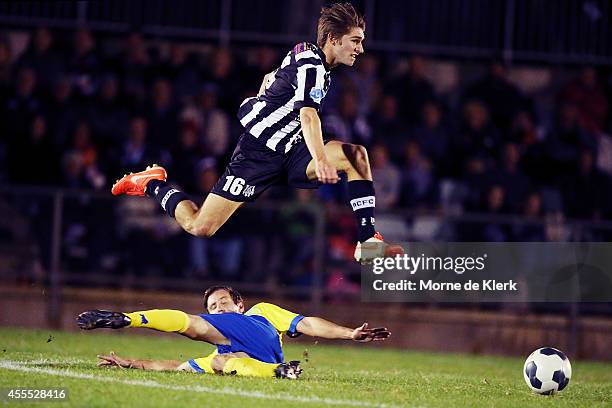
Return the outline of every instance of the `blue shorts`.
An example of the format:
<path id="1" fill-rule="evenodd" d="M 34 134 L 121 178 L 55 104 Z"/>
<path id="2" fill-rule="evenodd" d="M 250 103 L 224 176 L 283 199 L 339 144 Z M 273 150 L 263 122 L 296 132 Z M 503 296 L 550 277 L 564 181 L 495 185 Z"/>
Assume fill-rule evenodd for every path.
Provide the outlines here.
<path id="1" fill-rule="evenodd" d="M 225 313 L 221 314 L 200 314 L 201 317 L 213 326 L 230 341 L 230 345 L 217 345 L 218 353 L 221 354 L 228 353 L 243 352 L 258 360 L 269 363 L 282 363 L 284 358 L 281 346 L 279 334 L 269 321 L 262 316 L 252 315 L 247 316 L 239 313 Z"/>
<path id="2" fill-rule="evenodd" d="M 230 161 L 223 174 L 210 192 L 233 201 L 242 202 L 253 201 L 268 188 L 273 185 L 287 185 L 299 188 L 318 188 L 321 183 L 317 180 L 309 180 L 306 175 L 306 169 L 312 157 L 304 141 L 299 142 L 290 149 L 288 153 L 284 154 L 274 151 L 258 141 L 255 137 L 247 133 L 242 133 Z"/>

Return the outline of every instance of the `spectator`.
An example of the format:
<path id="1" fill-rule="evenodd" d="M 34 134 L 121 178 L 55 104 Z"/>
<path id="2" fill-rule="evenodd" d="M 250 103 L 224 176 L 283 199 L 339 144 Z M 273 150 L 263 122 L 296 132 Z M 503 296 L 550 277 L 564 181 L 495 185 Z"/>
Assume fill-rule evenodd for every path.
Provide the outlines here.
<path id="1" fill-rule="evenodd" d="M 522 147 L 528 147 L 534 145 L 543 138 L 541 131 L 537 126 L 535 116 L 527 110 L 519 110 L 513 118 L 509 133 L 507 138 L 508 140 L 517 144 Z"/>
<path id="2" fill-rule="evenodd" d="M 213 54 L 210 62 L 208 71 L 204 75 L 206 81 L 216 84 L 218 92 L 217 96 L 219 107 L 226 112 L 235 112 L 237 109 L 241 100 L 239 100 L 242 95 L 240 91 L 241 80 L 237 77 L 234 65 L 234 58 L 230 50 L 226 48 L 219 48 Z"/>
<path id="3" fill-rule="evenodd" d="M 10 180 L 14 183 L 20 183 L 34 185 L 48 185 L 57 183 L 58 175 L 57 154 L 51 141 L 48 135 L 48 128 L 44 117 L 40 115 L 36 115 L 31 122 L 28 131 L 24 134 L 19 134 L 14 138 L 9 146 L 8 155 L 8 169 Z"/>
<path id="4" fill-rule="evenodd" d="M 400 172 L 394 164 L 390 162 L 388 149 L 383 145 L 379 144 L 374 146 L 370 149 L 371 165 L 372 171 L 377 197 L 376 205 L 378 209 L 383 210 L 392 208 L 396 206 L 400 198 L 401 176 Z"/>
<path id="5" fill-rule="evenodd" d="M 402 158 L 402 153 L 401 149 L 393 149 L 397 146 L 403 146 L 407 140 L 407 124 L 403 121 L 399 115 L 399 110 L 397 98 L 392 95 L 385 95 L 381 97 L 381 102 L 374 113 L 370 117 L 369 121 L 372 127 L 372 137 L 374 143 L 385 144 L 390 151 L 392 159 L 396 162 L 401 162 Z"/>
<path id="6" fill-rule="evenodd" d="M 230 142 L 230 123 L 228 115 L 218 107 L 217 99 L 218 91 L 218 87 L 214 84 L 208 83 L 203 86 L 200 96 L 200 108 L 199 112 L 201 122 L 202 146 L 207 153 L 218 158 L 222 157 L 228 150 Z"/>
<path id="7" fill-rule="evenodd" d="M 172 43 L 170 46 L 169 56 L 166 60 L 162 62 L 159 68 L 162 76 L 172 81 L 172 85 L 179 102 L 184 102 L 184 100 L 194 96 L 200 87 L 200 76 L 194 62 L 189 59 L 184 46 L 178 43 Z"/>
<path id="8" fill-rule="evenodd" d="M 175 181 L 186 191 L 196 191 L 196 177 L 195 177 L 197 166 L 204 153 L 200 147 L 198 131 L 197 126 L 192 122 L 184 122 L 181 127 L 178 142 L 172 151 L 172 165 L 169 171 Z"/>
<path id="9" fill-rule="evenodd" d="M 29 67 L 33 69 L 35 73 L 42 91 L 46 92 L 50 91 L 54 81 L 64 70 L 64 63 L 60 56 L 53 48 L 54 39 L 50 30 L 45 27 L 38 27 L 30 37 L 30 41 L 27 49 L 21 56 L 18 61 L 17 65 L 21 67 Z"/>
<path id="10" fill-rule="evenodd" d="M 4 108 L 0 119 L 2 130 L 8 139 L 26 134 L 30 128 L 31 121 L 33 117 L 41 112 L 42 106 L 42 102 L 36 88 L 37 81 L 35 71 L 27 66 L 19 70 L 17 77 L 17 83 L 4 104 Z"/>
<path id="11" fill-rule="evenodd" d="M 354 92 L 348 91 L 342 94 L 337 112 L 324 117 L 323 122 L 324 133 L 327 138 L 358 144 L 362 144 L 369 145 L 372 135 L 369 125 L 364 117 L 359 116 L 357 95 Z"/>
<path id="12" fill-rule="evenodd" d="M 538 127 L 535 116 L 526 110 L 520 110 L 513 119 L 511 128 L 506 140 L 517 145 L 522 157 L 521 160 L 521 166 L 525 173 L 533 183 L 545 183 L 548 171 L 546 167 L 547 160 L 546 156 L 544 138 L 544 132 Z"/>
<path id="13" fill-rule="evenodd" d="M 99 156 L 97 147 L 94 144 L 91 134 L 90 126 L 85 122 L 80 122 L 76 127 L 70 149 L 65 153 L 63 158 L 64 172 L 64 186 L 75 188 L 86 188 L 99 190 L 106 185 L 106 179 L 98 164 L 98 160 Z"/>
<path id="14" fill-rule="evenodd" d="M 503 63 L 499 61 L 493 61 L 490 66 L 487 75 L 468 87 L 464 94 L 462 99 L 465 101 L 477 99 L 485 103 L 489 110 L 492 122 L 501 129 L 508 129 L 516 112 L 522 109 L 530 110 L 531 103 L 526 97 L 522 95 L 518 88 L 507 79 L 507 70 Z"/>
<path id="15" fill-rule="evenodd" d="M 152 100 L 147 111 L 147 120 L 149 127 L 149 142 L 154 145 L 167 149 L 177 142 L 179 122 L 178 117 L 178 110 L 173 98 L 172 84 L 167 79 L 159 78 L 153 84 Z"/>
<path id="16" fill-rule="evenodd" d="M 537 191 L 533 191 L 528 194 L 523 206 L 523 220 L 519 221 L 513 225 L 513 240 L 519 242 L 541 242 L 546 241 L 544 222 L 542 207 L 542 195 Z"/>
<path id="17" fill-rule="evenodd" d="M 492 184 L 500 184 L 504 189 L 506 197 L 507 209 L 513 213 L 520 213 L 526 196 L 530 188 L 530 181 L 522 170 L 520 165 L 521 157 L 521 152 L 518 146 L 513 143 L 505 143 L 503 150 L 503 154 L 499 168 L 491 175 L 491 180 Z"/>
<path id="18" fill-rule="evenodd" d="M 577 107 L 580 127 L 589 133 L 596 134 L 600 133 L 604 127 L 608 112 L 609 104 L 605 90 L 600 83 L 596 72 L 593 67 L 587 66 L 581 69 L 579 76 L 567 84 L 560 93 L 560 102 L 563 104 L 571 104 Z"/>
<path id="19" fill-rule="evenodd" d="M 347 74 L 351 87 L 355 92 L 357 97 L 358 115 L 361 117 L 366 117 L 370 114 L 373 107 L 375 107 L 381 93 L 381 85 L 378 78 L 380 77 L 377 72 L 379 62 L 375 55 L 371 54 L 365 54 L 358 59 L 356 66 L 357 69 L 349 71 Z"/>
<path id="20" fill-rule="evenodd" d="M 596 168 L 593 152 L 588 149 L 584 149 L 580 154 L 577 168 L 572 172 L 559 181 L 564 200 L 565 214 L 571 218 L 592 219 L 600 219 L 605 208 L 605 203 L 609 202 L 611 184 L 609 178 Z"/>
<path id="21" fill-rule="evenodd" d="M 574 172 L 578 165 L 580 152 L 585 149 L 590 149 L 596 152 L 596 143 L 592 135 L 586 132 L 580 125 L 580 114 L 577 106 L 570 103 L 564 103 L 560 108 L 559 114 L 555 127 L 549 134 L 546 141 L 546 148 L 548 159 L 551 161 L 550 166 L 551 173 L 548 178 L 550 183 L 557 179 L 558 176 L 565 177 Z"/>
<path id="22" fill-rule="evenodd" d="M 147 86 L 150 84 L 152 75 L 149 55 L 141 33 L 133 32 L 129 34 L 125 44 L 125 48 L 122 54 L 119 67 L 122 83 L 123 91 L 131 106 L 132 112 L 141 113 L 145 107 L 147 95 Z"/>
<path id="23" fill-rule="evenodd" d="M 485 105 L 481 101 L 475 100 L 470 100 L 464 105 L 463 112 L 463 125 L 454 143 L 454 157 L 458 165 L 455 171 L 456 174 L 464 173 L 469 175 L 482 174 L 493 168 L 494 164 L 493 158 L 498 156 L 498 151 L 501 138 L 499 132 L 490 121 L 489 113 Z"/>
<path id="24" fill-rule="evenodd" d="M 420 56 L 415 55 L 410 58 L 409 63 L 409 69 L 407 73 L 387 84 L 385 92 L 395 95 L 398 99 L 402 117 L 412 125 L 418 124 L 424 104 L 428 101 L 435 99 L 435 92 L 433 86 L 425 76 L 426 68 L 426 61 Z"/>
<path id="25" fill-rule="evenodd" d="M 430 101 L 423 106 L 420 126 L 416 127 L 413 132 L 413 137 L 417 144 L 421 154 L 431 162 L 436 164 L 436 170 L 439 176 L 449 176 L 451 171 L 449 164 L 451 153 L 451 136 L 449 130 L 442 119 L 442 107 L 438 102 Z"/>
<path id="26" fill-rule="evenodd" d="M 419 144 L 413 140 L 407 143 L 404 149 L 404 163 L 401 169 L 401 177 L 402 181 L 401 188 L 401 204 L 410 208 L 422 206 L 432 206 L 435 200 L 435 181 L 432 163 L 429 159 L 423 156 Z"/>
<path id="27" fill-rule="evenodd" d="M 499 185 L 492 185 L 489 189 L 486 196 L 486 201 L 483 205 L 482 210 L 492 215 L 500 215 L 507 214 L 506 199 L 506 193 L 503 187 Z M 480 234 L 480 240 L 486 242 L 502 242 L 509 241 L 511 237 L 508 224 L 497 222 L 491 222 L 483 225 Z"/>
<path id="28" fill-rule="evenodd" d="M 304 286 L 310 286 L 312 283 L 312 273 L 313 267 L 315 235 L 314 226 L 315 222 L 313 215 L 316 205 L 313 199 L 315 191 L 304 189 L 295 190 L 295 201 L 288 205 L 284 206 L 280 214 L 283 224 L 286 225 L 283 236 L 283 265 L 287 272 L 280 277 L 283 283 Z"/>
<path id="29" fill-rule="evenodd" d="M 83 96 L 88 97 L 94 94 L 96 90 L 96 85 L 95 80 L 100 68 L 100 64 L 98 56 L 96 52 L 96 46 L 95 41 L 90 31 L 86 28 L 80 28 L 75 33 L 72 54 L 68 60 L 67 69 L 71 76 L 74 85 L 78 92 Z"/>
<path id="30" fill-rule="evenodd" d="M 113 75 L 105 75 L 102 80 L 97 97 L 92 102 L 88 107 L 87 116 L 93 132 L 99 145 L 104 151 L 108 151 L 119 144 L 129 120 L 129 115 L 119 96 L 119 87 L 118 78 Z"/>
<path id="31" fill-rule="evenodd" d="M 251 96 L 257 93 L 260 85 L 265 75 L 275 70 L 281 61 L 277 52 L 273 48 L 266 46 L 261 46 L 254 49 L 252 53 L 253 58 L 253 62 L 241 75 L 243 78 L 243 82 L 242 86 L 246 93 L 245 97 L 247 96 Z"/>
<path id="32" fill-rule="evenodd" d="M 155 163 L 163 164 L 166 160 L 163 160 L 161 151 L 156 147 L 147 143 L 147 137 L 148 125 L 146 119 L 142 117 L 137 116 L 132 118 L 130 122 L 128 136 L 121 149 L 118 173 L 123 172 L 133 172 L 140 171 L 148 165 Z"/>

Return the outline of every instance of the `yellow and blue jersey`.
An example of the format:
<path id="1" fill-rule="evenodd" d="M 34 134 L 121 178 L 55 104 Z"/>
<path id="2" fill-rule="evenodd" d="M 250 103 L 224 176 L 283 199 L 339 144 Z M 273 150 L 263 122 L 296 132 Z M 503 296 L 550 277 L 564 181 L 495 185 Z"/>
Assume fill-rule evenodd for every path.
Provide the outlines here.
<path id="1" fill-rule="evenodd" d="M 297 325 L 304 317 L 304 316 L 291 312 L 273 304 L 267 303 L 258 303 L 247 311 L 244 315 L 251 316 L 261 316 L 271 323 L 278 333 L 282 345 L 282 334 L 285 333 L 291 337 L 295 337 L 299 335 L 296 329 Z"/>
<path id="2" fill-rule="evenodd" d="M 296 329 L 298 324 L 305 316 L 288 311 L 278 306 L 268 303 L 258 303 L 245 313 L 200 314 L 200 316 L 217 329 L 225 337 L 230 341 L 230 345 L 218 345 L 215 353 L 221 354 L 228 353 L 243 352 L 255 359 L 270 363 L 281 363 L 285 361 L 282 350 L 282 335 L 286 334 L 292 337 L 299 335 Z M 194 369 L 200 372 L 204 371 L 197 365 L 197 359 L 188 361 Z M 209 359 L 212 355 L 205 358 Z"/>

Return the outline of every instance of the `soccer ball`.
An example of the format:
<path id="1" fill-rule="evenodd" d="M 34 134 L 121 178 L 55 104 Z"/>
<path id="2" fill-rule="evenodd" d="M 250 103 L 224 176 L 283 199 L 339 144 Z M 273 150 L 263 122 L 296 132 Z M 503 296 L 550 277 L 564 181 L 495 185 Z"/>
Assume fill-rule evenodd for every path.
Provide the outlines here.
<path id="1" fill-rule="evenodd" d="M 523 372 L 525 381 L 530 388 L 536 393 L 544 395 L 549 395 L 562 390 L 567 386 L 570 380 L 572 371 L 570 362 L 566 355 L 561 351 L 551 347 L 545 347 L 536 350 L 529 355 L 525 362 Z"/>

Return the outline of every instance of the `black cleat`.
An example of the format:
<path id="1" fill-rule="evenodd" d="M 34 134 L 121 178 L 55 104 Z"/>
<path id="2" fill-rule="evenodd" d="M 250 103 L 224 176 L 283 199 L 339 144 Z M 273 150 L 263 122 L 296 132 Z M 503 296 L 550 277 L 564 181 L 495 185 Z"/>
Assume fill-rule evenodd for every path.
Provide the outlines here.
<path id="1" fill-rule="evenodd" d="M 276 378 L 282 378 L 294 380 L 298 379 L 301 374 L 303 370 L 300 365 L 300 361 L 291 361 L 288 363 L 282 363 L 277 366 L 275 370 L 275 374 Z"/>
<path id="2" fill-rule="evenodd" d="M 91 310 L 79 314 L 76 319 L 79 327 L 84 330 L 90 330 L 100 328 L 108 328 L 117 329 L 125 327 L 131 323 L 131 319 L 126 315 L 122 313 L 103 310 Z"/>

